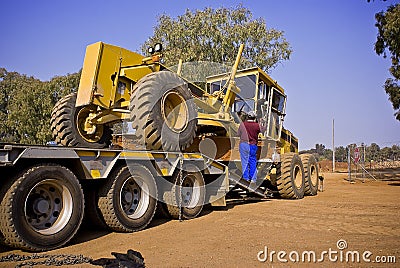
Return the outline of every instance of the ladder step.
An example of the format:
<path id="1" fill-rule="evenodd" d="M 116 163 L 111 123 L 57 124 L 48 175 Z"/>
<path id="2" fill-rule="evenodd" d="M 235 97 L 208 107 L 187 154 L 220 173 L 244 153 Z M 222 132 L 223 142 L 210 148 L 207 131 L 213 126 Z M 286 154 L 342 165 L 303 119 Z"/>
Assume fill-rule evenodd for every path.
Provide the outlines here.
<path id="1" fill-rule="evenodd" d="M 247 190 L 260 196 L 265 198 L 266 196 L 263 190 L 256 186 L 258 185 L 254 184 L 252 184 L 248 181 L 245 180 L 236 174 L 232 174 L 232 172 L 229 177 L 229 181 L 230 180 L 236 183 L 238 187 L 239 187 L 242 189 Z"/>

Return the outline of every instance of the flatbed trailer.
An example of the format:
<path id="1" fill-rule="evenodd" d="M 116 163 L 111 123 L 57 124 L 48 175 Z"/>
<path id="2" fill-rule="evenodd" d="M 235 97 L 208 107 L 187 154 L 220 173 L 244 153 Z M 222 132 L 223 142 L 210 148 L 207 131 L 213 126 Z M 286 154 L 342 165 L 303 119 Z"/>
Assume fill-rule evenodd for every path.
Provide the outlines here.
<path id="1" fill-rule="evenodd" d="M 81 225 L 84 214 L 94 223 L 104 224 L 113 231 L 130 232 L 142 230 L 151 222 L 157 208 L 165 214 L 173 218 L 186 219 L 194 218 L 201 212 L 203 205 L 209 203 L 214 206 L 226 206 L 226 194 L 233 189 L 244 189 L 246 193 L 251 193 L 265 198 L 266 188 L 261 185 L 255 187 L 242 180 L 234 168 L 229 168 L 226 162 L 213 160 L 199 153 L 185 153 L 79 148 L 55 146 L 36 146 L 5 143 L 0 143 L 0 197 L 0 232 L 4 243 L 9 246 L 31 251 L 43 251 L 61 247 L 73 238 Z"/>

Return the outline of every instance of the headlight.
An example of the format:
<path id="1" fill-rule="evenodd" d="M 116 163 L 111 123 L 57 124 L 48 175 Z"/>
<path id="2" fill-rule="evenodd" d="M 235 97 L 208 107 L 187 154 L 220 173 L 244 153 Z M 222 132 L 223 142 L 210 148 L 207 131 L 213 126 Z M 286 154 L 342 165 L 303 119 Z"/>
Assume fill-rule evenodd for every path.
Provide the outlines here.
<path id="1" fill-rule="evenodd" d="M 154 47 L 154 52 L 161 52 L 162 50 L 162 44 L 160 43 L 156 43 Z"/>

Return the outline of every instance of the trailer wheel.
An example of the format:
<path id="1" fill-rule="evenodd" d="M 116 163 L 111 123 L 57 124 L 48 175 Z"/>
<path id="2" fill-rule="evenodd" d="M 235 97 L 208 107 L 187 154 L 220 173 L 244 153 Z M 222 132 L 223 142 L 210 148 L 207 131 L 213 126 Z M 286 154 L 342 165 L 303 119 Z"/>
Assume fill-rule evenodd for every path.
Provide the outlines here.
<path id="1" fill-rule="evenodd" d="M 277 177 L 276 182 L 279 193 L 282 198 L 293 199 L 300 199 L 304 197 L 305 179 L 304 170 L 302 162 L 300 156 L 294 153 L 286 153 L 281 156 L 281 161 L 277 168 Z"/>
<path id="2" fill-rule="evenodd" d="M 57 144 L 60 144 L 65 146 L 86 147 L 98 149 L 107 147 L 111 142 L 111 130 L 106 125 L 98 125 L 88 128 L 87 121 L 96 111 L 96 106 L 90 106 L 75 107 L 77 95 L 76 93 L 71 93 L 58 101 L 54 107 L 51 116 L 51 129 L 53 137 Z"/>
<path id="3" fill-rule="evenodd" d="M 179 172 L 178 169 L 174 174 L 173 178 L 174 184 L 171 191 L 166 191 L 164 194 L 165 208 L 166 206 L 168 212 L 173 219 L 179 219 L 179 215 L 181 215 L 182 219 L 191 219 L 197 217 L 201 212 L 204 204 L 205 196 L 205 184 L 204 179 L 200 171 L 196 171 L 194 172 L 182 171 L 182 183 L 181 192 L 179 187 L 180 183 Z M 181 213 L 179 206 L 181 203 Z"/>
<path id="4" fill-rule="evenodd" d="M 2 198 L 0 205 L 0 230 L 4 237 L 5 243 L 10 246 L 32 251 L 38 251 L 51 250 L 60 247 L 70 241 L 76 233 L 82 222 L 84 207 L 84 198 L 82 189 L 76 177 L 71 171 L 64 167 L 56 165 L 38 165 L 27 170 L 14 180 L 6 193 Z"/>
<path id="5" fill-rule="evenodd" d="M 155 181 L 153 176 L 149 169 L 142 165 L 136 164 L 130 164 L 129 168 L 123 167 L 116 171 L 110 177 L 108 182 L 100 189 L 99 196 L 99 207 L 102 213 L 104 219 L 109 228 L 115 231 L 126 232 L 132 232 L 144 229 L 151 221 L 155 213 L 157 204 L 157 190 Z"/>
<path id="6" fill-rule="evenodd" d="M 162 71 L 149 74 L 144 77 L 134 86 L 130 101 L 130 106 L 132 126 L 136 131 L 136 136 L 140 143 L 148 149 L 170 151 L 180 151 L 188 147 L 192 142 L 195 136 L 197 121 L 197 110 L 187 85 L 177 74 L 167 71 Z"/>
<path id="7" fill-rule="evenodd" d="M 319 176 L 318 164 L 315 158 L 312 154 L 304 154 L 300 156 L 304 167 L 305 177 L 305 194 L 308 195 L 317 195 L 318 190 Z"/>
<path id="8" fill-rule="evenodd" d="M 84 192 L 85 200 L 85 207 L 84 216 L 81 228 L 87 229 L 91 229 L 96 228 L 102 230 L 107 230 L 108 227 L 104 220 L 103 216 L 98 206 L 98 201 L 99 185 L 96 184 L 98 180 L 86 180 L 82 182 L 82 187 Z"/>

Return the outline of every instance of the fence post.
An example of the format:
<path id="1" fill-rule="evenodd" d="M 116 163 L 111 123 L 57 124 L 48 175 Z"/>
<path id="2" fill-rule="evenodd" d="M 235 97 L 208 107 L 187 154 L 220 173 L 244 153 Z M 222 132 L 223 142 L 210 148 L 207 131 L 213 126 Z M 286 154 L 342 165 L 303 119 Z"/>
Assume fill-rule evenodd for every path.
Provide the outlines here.
<path id="1" fill-rule="evenodd" d="M 349 182 L 352 182 L 351 173 L 351 159 L 350 146 L 348 146 L 347 149 L 348 155 L 347 153 L 348 165 L 348 170 Z"/>
<path id="2" fill-rule="evenodd" d="M 364 154 L 366 154 L 366 150 L 365 149 L 366 145 L 363 143 L 362 142 L 363 149 L 362 147 L 363 151 L 362 165 L 363 167 L 363 182 L 365 182 L 365 176 L 366 178 L 365 172 L 366 168 L 365 170 L 365 159 L 366 155 Z"/>

